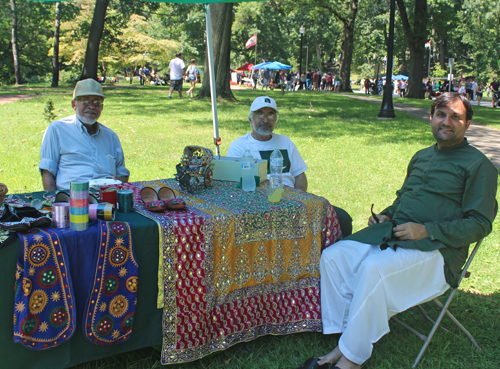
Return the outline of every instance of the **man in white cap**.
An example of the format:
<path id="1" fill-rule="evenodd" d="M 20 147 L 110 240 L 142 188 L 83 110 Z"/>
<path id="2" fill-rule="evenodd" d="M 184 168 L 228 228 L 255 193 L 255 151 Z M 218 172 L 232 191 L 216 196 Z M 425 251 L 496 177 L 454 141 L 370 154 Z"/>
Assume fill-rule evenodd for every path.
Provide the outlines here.
<path id="1" fill-rule="evenodd" d="M 124 155 L 119 138 L 112 130 L 97 122 L 103 110 L 104 95 L 102 85 L 93 79 L 86 79 L 76 83 L 71 104 L 76 114 L 53 122 L 48 126 L 43 139 L 41 150 L 41 159 L 39 164 L 44 190 L 69 189 L 71 182 L 79 182 L 105 178 L 117 179 L 123 182 L 127 182 L 130 174 L 129 170 L 125 167 Z"/>
<path id="2" fill-rule="evenodd" d="M 251 132 L 233 141 L 228 149 L 227 156 L 232 157 L 242 157 L 245 151 L 249 149 L 254 158 L 259 159 L 269 160 L 271 154 L 275 148 L 279 148 L 283 155 L 283 184 L 292 187 L 307 191 L 308 182 L 305 172 L 308 168 L 297 149 L 294 143 L 286 136 L 273 133 L 278 119 L 279 112 L 275 100 L 267 96 L 256 97 L 251 106 L 249 120 L 252 128 Z"/>
<path id="3" fill-rule="evenodd" d="M 227 153 L 227 157 L 242 157 L 245 151 L 249 149 L 254 158 L 259 159 L 269 160 L 271 154 L 275 148 L 279 148 L 283 156 L 283 184 L 292 187 L 307 191 L 308 184 L 305 172 L 308 168 L 301 156 L 295 144 L 286 136 L 274 133 L 279 113 L 275 100 L 267 96 L 260 96 L 255 99 L 250 108 L 250 113 L 248 117 L 252 128 L 251 132 L 235 140 L 231 143 Z M 334 207 L 337 214 L 343 235 L 346 236 L 352 233 L 352 219 L 346 211 L 340 208 Z"/>

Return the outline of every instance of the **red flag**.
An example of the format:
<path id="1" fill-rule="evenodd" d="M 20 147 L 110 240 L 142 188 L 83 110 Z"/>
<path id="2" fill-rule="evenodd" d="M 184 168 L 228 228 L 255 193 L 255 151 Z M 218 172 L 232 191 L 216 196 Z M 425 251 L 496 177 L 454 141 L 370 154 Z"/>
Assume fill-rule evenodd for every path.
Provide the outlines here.
<path id="1" fill-rule="evenodd" d="M 256 45 L 257 43 L 257 34 L 255 34 L 251 37 L 250 37 L 246 43 L 246 47 L 247 49 L 251 47 Z"/>

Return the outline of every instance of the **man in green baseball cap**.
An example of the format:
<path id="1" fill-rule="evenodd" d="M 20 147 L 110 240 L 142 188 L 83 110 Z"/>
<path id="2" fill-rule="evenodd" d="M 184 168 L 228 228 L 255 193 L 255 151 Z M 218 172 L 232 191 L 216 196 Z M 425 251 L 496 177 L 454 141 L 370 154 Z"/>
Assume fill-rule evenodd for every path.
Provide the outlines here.
<path id="1" fill-rule="evenodd" d="M 103 110 L 103 103 L 105 98 L 102 85 L 93 79 L 86 79 L 78 82 L 75 87 L 71 104 L 76 114 L 53 122 L 48 127 L 44 136 L 41 149 L 41 159 L 39 164 L 44 190 L 69 189 L 70 182 L 78 182 L 109 178 L 127 182 L 130 174 L 129 170 L 125 166 L 124 155 L 119 138 L 111 129 L 97 122 Z"/>

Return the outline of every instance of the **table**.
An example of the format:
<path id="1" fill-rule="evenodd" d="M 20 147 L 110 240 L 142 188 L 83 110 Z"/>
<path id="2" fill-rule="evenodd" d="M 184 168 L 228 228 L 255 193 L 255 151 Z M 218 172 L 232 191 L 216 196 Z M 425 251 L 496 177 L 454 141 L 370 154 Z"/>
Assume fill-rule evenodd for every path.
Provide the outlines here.
<path id="1" fill-rule="evenodd" d="M 135 192 L 136 201 L 141 187 L 147 186 L 158 187 L 169 185 L 188 203 L 187 211 L 160 214 L 148 213 L 140 202 L 135 203 L 137 213 L 118 213 L 117 220 L 130 222 L 132 226 L 135 251 L 139 264 L 139 285 L 135 324 L 130 340 L 115 346 L 101 347 L 89 344 L 78 329 L 72 339 L 56 348 L 41 352 L 30 351 L 12 341 L 13 287 L 18 242 L 11 243 L 0 250 L 0 274 L 2 298 L 0 302 L 0 356 L 6 367 L 59 368 L 162 343 L 162 362 L 166 364 L 195 360 L 215 351 L 268 334 L 283 334 L 306 331 L 321 331 L 319 304 L 319 259 L 322 246 L 335 241 L 340 235 L 335 213 L 328 201 L 323 198 L 291 189 L 285 191 L 283 201 L 277 204 L 266 203 L 264 190 L 260 189 L 251 194 L 243 193 L 234 183 L 214 181 L 214 188 L 199 191 L 195 195 L 183 194 L 173 179 L 128 184 Z M 158 273 L 162 287 L 157 299 Z M 163 304 L 164 309 L 157 309 L 157 303 Z"/>

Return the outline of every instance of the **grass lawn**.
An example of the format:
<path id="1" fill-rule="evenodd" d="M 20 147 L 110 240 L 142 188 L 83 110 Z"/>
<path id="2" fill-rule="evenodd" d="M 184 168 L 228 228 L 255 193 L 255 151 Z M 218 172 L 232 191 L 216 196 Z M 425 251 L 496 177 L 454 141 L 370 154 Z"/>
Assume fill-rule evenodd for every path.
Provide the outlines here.
<path id="1" fill-rule="evenodd" d="M 308 166 L 309 191 L 326 198 L 332 203 L 347 210 L 354 219 L 354 231 L 364 227 L 373 202 L 378 212 L 393 202 L 395 192 L 402 184 L 409 159 L 418 150 L 434 143 L 429 125 L 401 112 L 395 120 L 380 121 L 376 119 L 379 109 L 378 105 L 328 93 L 296 92 L 283 95 L 277 91 L 268 94 L 277 99 L 280 116 L 276 131 L 292 138 Z M 113 129 L 121 139 L 132 181 L 172 177 L 185 145 L 195 144 L 213 148 L 213 133 L 210 100 L 179 99 L 177 93 L 168 101 L 167 87 L 149 86 L 140 89 L 114 87 L 106 90 L 107 97 L 100 122 Z M 486 240 L 471 269 L 472 276 L 462 284 L 462 292 L 457 295 L 451 309 L 477 339 L 484 351 L 478 353 L 465 337 L 445 318 L 444 324 L 451 332 L 439 330 L 424 357 L 421 367 L 440 368 L 498 368 L 500 353 L 500 322 L 498 318 L 500 267 L 499 226 L 496 220 L 493 232 Z M 0 182 L 7 184 L 11 193 L 42 190 L 38 166 L 41 141 L 48 123 L 43 119 L 44 97 L 39 96 L 32 99 L 0 105 L 0 127 L 3 134 L 0 138 Z M 251 342 L 250 346 L 241 344 L 192 363 L 173 365 L 172 369 L 204 368 L 295 368 L 310 356 L 325 354 L 335 346 L 339 336 L 324 336 L 319 333 L 304 333 L 278 337 L 266 336 Z M 373 355 L 363 368 L 410 368 L 422 342 L 395 324 L 391 324 L 392 332 L 381 339 L 375 346 Z M 220 135 L 222 139 L 221 153 L 225 154 L 231 141 L 249 131 L 248 113 L 250 103 L 261 92 L 248 89 L 234 92 L 238 102 L 222 102 L 218 104 Z M 103 368 L 160 368 L 158 351 L 149 348 L 78 366 L 78 369 Z M 47 97 L 53 100 L 56 115 L 63 117 L 71 114 L 71 87 L 50 90 Z M 422 322 L 412 311 L 403 314 L 404 319 L 429 331 L 431 326 Z M 474 110 L 486 120 L 481 123 L 493 126 L 497 124 L 485 107 Z M 430 102 L 401 99 L 404 104 L 419 104 L 428 109 Z"/>

